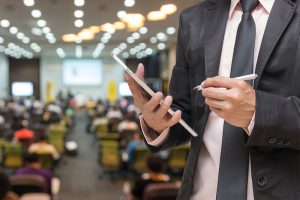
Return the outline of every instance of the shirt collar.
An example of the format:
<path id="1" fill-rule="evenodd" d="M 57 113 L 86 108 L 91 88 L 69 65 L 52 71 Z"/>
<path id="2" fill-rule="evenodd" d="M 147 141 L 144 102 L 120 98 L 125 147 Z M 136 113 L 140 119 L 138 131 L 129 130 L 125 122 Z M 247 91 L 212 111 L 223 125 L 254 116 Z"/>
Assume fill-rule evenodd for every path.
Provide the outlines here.
<path id="1" fill-rule="evenodd" d="M 268 12 L 269 15 L 271 12 L 271 10 L 275 1 L 276 0 L 259 0 L 260 5 Z M 229 13 L 229 17 L 231 17 L 233 13 L 233 12 L 236 8 L 240 0 L 231 0 L 231 3 Z"/>

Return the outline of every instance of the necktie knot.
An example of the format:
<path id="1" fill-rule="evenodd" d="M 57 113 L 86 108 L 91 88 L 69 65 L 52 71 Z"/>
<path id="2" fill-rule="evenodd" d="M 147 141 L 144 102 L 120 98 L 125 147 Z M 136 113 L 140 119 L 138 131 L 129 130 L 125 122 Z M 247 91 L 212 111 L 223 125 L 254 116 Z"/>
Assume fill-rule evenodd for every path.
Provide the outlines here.
<path id="1" fill-rule="evenodd" d="M 258 0 L 240 0 L 240 1 L 242 8 L 242 9 L 244 13 L 248 12 L 252 13 L 251 12 L 255 9 L 259 2 Z"/>

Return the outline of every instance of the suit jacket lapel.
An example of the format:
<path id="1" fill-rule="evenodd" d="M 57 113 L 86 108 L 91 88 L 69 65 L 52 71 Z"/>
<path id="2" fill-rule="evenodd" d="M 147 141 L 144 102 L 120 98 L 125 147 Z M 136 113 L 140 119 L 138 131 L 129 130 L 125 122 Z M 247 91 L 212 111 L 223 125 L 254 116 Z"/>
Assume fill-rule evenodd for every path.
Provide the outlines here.
<path id="1" fill-rule="evenodd" d="M 284 32 L 284 31 L 290 22 L 295 12 L 296 5 L 291 1 L 287 0 L 276 0 L 274 3 L 272 10 L 269 17 L 268 21 L 263 38 L 258 58 L 256 66 L 256 73 L 258 74 L 258 78 L 255 81 L 254 88 L 258 89 L 257 88 L 263 71 L 276 45 L 280 38 Z"/>
<path id="2" fill-rule="evenodd" d="M 226 24 L 227 24 L 228 16 L 230 5 L 230 0 L 216 0 L 212 1 L 212 5 L 206 8 L 204 14 L 205 48 L 205 74 L 206 78 L 212 77 L 218 75 L 219 66 L 220 62 L 220 58 L 223 44 L 223 40 L 225 32 Z"/>

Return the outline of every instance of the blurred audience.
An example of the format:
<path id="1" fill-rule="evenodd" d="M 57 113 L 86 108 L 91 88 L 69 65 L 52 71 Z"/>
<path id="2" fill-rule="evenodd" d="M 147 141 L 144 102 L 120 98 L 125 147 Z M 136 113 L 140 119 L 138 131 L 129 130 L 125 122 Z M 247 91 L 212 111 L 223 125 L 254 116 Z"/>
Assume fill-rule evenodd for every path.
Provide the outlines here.
<path id="1" fill-rule="evenodd" d="M 51 171 L 42 168 L 42 165 L 38 154 L 34 153 L 30 154 L 28 154 L 25 158 L 26 166 L 18 169 L 16 172 L 16 175 L 23 175 L 25 174 L 38 175 L 42 176 L 45 180 L 47 184 L 47 190 L 50 195 L 51 193 L 51 182 L 53 177 L 53 173 Z"/>
<path id="2" fill-rule="evenodd" d="M 45 135 L 41 135 L 39 138 L 37 143 L 35 143 L 31 144 L 28 150 L 29 153 L 46 154 L 48 153 L 51 154 L 54 160 L 58 160 L 60 156 L 58 152 L 52 144 L 47 143 L 47 139 Z"/>
<path id="3" fill-rule="evenodd" d="M 142 175 L 139 179 L 135 181 L 133 188 L 130 195 L 129 196 L 129 200 L 142 200 L 143 198 L 143 194 L 145 189 L 149 184 L 156 183 L 160 183 L 169 182 L 170 178 L 167 174 L 164 173 L 164 163 L 162 159 L 158 156 L 156 155 L 152 155 L 147 161 L 147 166 L 149 170 L 149 172 Z"/>
<path id="4" fill-rule="evenodd" d="M 18 141 L 26 140 L 29 141 L 33 141 L 34 137 L 35 137 L 34 132 L 28 129 L 29 123 L 27 120 L 22 120 L 22 122 L 21 122 L 19 130 L 17 130 L 14 134 L 14 139 Z"/>
<path id="5" fill-rule="evenodd" d="M 146 147 L 146 146 L 142 138 L 141 134 L 137 128 L 136 130 L 133 134 L 133 138 L 129 143 L 127 147 L 128 158 L 128 162 L 129 166 L 130 164 L 133 160 L 135 151 L 138 147 Z"/>
<path id="6" fill-rule="evenodd" d="M 3 173 L 5 172 L 0 171 L 0 200 L 17 200 L 19 199 L 17 195 L 9 191 L 10 189 L 10 185 L 9 178 Z"/>

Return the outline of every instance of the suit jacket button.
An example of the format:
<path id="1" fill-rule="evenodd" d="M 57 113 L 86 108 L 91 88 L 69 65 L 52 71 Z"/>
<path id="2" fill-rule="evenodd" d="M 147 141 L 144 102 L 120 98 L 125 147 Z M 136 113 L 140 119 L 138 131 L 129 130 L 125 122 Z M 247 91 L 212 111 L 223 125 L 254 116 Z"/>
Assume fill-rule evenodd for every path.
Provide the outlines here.
<path id="1" fill-rule="evenodd" d="M 260 177 L 259 177 L 257 182 L 259 187 L 265 187 L 267 185 L 267 181 L 266 177 L 262 176 Z"/>
<path id="2" fill-rule="evenodd" d="M 278 139 L 277 142 L 278 145 L 283 145 L 284 144 L 284 140 L 280 139 Z"/>
<path id="3" fill-rule="evenodd" d="M 270 143 L 268 144 L 275 144 L 277 141 L 278 140 L 274 137 L 270 138 L 269 138 L 268 142 Z"/>
<path id="4" fill-rule="evenodd" d="M 289 140 L 285 140 L 284 143 L 284 145 L 289 146 L 290 146 L 292 142 Z"/>

